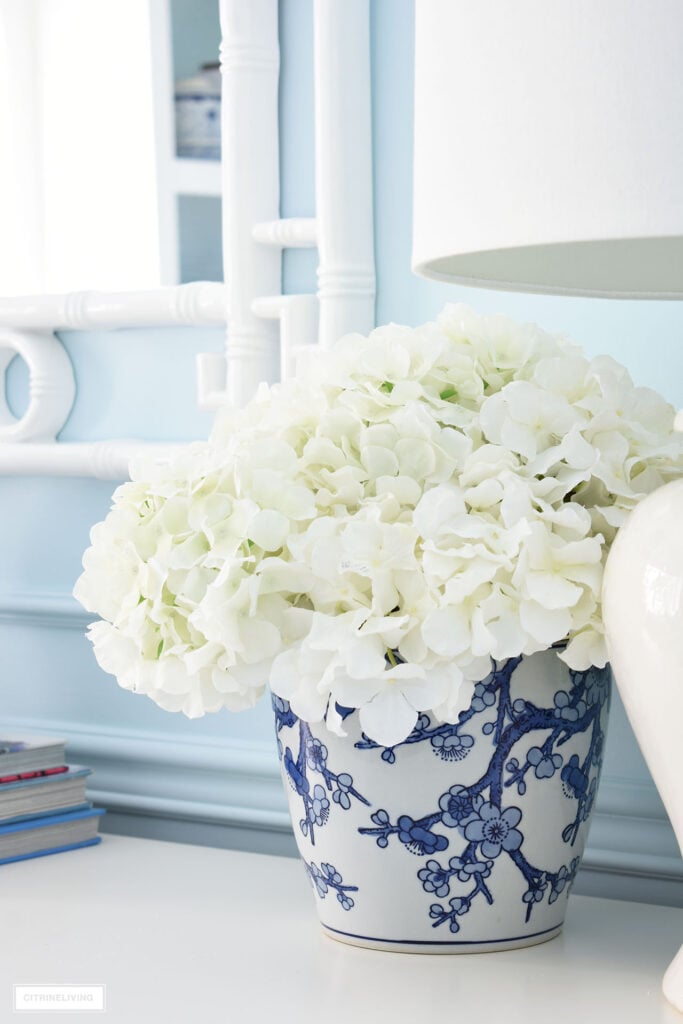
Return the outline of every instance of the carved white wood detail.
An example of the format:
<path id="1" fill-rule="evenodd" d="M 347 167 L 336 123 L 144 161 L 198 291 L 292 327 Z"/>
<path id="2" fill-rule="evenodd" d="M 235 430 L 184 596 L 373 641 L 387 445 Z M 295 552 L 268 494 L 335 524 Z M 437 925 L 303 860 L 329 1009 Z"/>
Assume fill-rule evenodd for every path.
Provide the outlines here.
<path id="1" fill-rule="evenodd" d="M 223 325 L 226 321 L 227 292 L 224 284 L 207 282 L 194 282 L 189 284 L 146 291 L 116 292 L 83 291 L 66 294 L 0 298 L 0 326 L 19 328 L 54 330 L 66 329 L 79 330 L 140 326 L 187 325 Z"/>
<path id="2" fill-rule="evenodd" d="M 197 361 L 199 407 L 214 410 L 227 401 L 238 406 L 248 401 L 260 381 L 288 377 L 316 344 L 328 348 L 345 332 L 368 332 L 374 325 L 375 284 L 372 185 L 369 0 L 314 0 L 314 48 L 316 215 L 312 218 L 279 218 L 278 80 L 279 76 L 278 0 L 218 0 L 221 18 L 222 128 L 226 140 L 222 167 L 224 284 L 196 283 L 146 292 L 108 293 L 92 292 L 0 299 L 0 373 L 17 353 L 28 362 L 30 377 L 30 403 L 25 415 L 16 421 L 0 397 L 0 442 L 21 441 L 22 445 L 0 444 L 0 474 L 41 474 L 121 478 L 127 475 L 129 462 L 139 451 L 170 451 L 169 446 L 130 441 L 49 444 L 66 421 L 74 396 L 74 380 L 68 357 L 53 331 L 174 324 L 226 325 L 225 351 L 201 354 Z M 318 295 L 281 295 L 281 250 L 292 247 L 318 248 Z"/>
<path id="3" fill-rule="evenodd" d="M 257 316 L 252 309 L 253 301 L 263 295 L 279 294 L 281 290 L 281 255 L 277 249 L 257 243 L 252 234 L 255 223 L 277 220 L 279 213 L 279 156 L 278 91 L 279 69 L 278 0 L 221 0 L 221 67 L 223 78 L 222 123 L 223 138 L 230 141 L 223 147 L 223 257 L 228 299 L 226 350 L 227 376 L 223 389 L 229 402 L 240 406 L 250 398 L 260 381 L 277 379 L 277 324 Z"/>
<path id="4" fill-rule="evenodd" d="M 306 352 L 317 345 L 319 307 L 315 295 L 285 295 L 258 299 L 254 301 L 253 310 L 259 317 L 278 320 L 280 325 L 280 379 L 284 380 L 296 373 L 299 360 L 305 358 Z"/>
<path id="5" fill-rule="evenodd" d="M 62 295 L 31 296 L 0 299 L 0 374 L 4 374 L 15 354 L 24 359 L 29 369 L 29 405 L 23 417 L 16 419 L 6 405 L 4 385 L 0 390 L 0 475 L 41 475 L 87 477 L 118 480 L 128 477 L 130 460 L 143 453 L 166 454 L 177 446 L 126 440 L 89 443 L 52 443 L 68 417 L 75 395 L 74 375 L 69 358 L 62 344 L 52 332 L 56 330 L 113 329 L 121 327 L 179 325 L 223 326 L 226 321 L 227 288 L 221 283 L 197 282 L 185 285 L 138 292 L 79 292 Z M 225 370 L 224 356 L 219 352 L 216 356 Z"/>
<path id="6" fill-rule="evenodd" d="M 319 255 L 318 294 L 320 305 L 319 343 L 327 349 L 343 334 L 355 331 L 367 334 L 374 325 L 375 281 L 373 215 L 369 0 L 314 0 L 314 44 L 316 205 Z"/>
<path id="7" fill-rule="evenodd" d="M 125 480 L 129 476 L 131 463 L 138 457 L 152 455 L 159 459 L 171 455 L 183 446 L 178 445 L 126 440 L 100 442 L 43 444 L 37 443 L 0 446 L 0 475 L 31 476 L 86 477 L 109 480 Z"/>
<path id="8" fill-rule="evenodd" d="M 15 417 L 8 406 L 5 397 L 6 390 L 4 379 L 0 388 L 0 445 L 12 442 L 36 441 L 53 442 L 66 421 L 71 409 L 75 395 L 75 380 L 70 360 L 63 346 L 52 334 L 21 331 L 0 328 L 0 372 L 4 376 L 15 356 L 19 356 L 27 364 L 29 375 L 29 399 L 25 413 L 19 418 Z"/>
<path id="9" fill-rule="evenodd" d="M 317 244 L 317 222 L 315 218 L 287 218 L 269 222 L 255 224 L 252 233 L 255 240 L 262 244 L 274 246 L 282 249 L 287 248 L 315 248 Z"/>

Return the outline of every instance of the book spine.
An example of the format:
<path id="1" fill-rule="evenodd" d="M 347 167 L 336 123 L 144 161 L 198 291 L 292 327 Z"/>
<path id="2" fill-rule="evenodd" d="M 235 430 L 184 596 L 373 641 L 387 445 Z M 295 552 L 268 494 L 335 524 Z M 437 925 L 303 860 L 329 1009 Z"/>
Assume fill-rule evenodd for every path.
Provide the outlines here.
<path id="1" fill-rule="evenodd" d="M 0 786 L 4 783 L 15 782 L 40 777 L 61 774 L 68 771 L 68 765 L 63 765 L 45 769 L 26 772 L 17 773 L 10 775 L 0 776 Z"/>

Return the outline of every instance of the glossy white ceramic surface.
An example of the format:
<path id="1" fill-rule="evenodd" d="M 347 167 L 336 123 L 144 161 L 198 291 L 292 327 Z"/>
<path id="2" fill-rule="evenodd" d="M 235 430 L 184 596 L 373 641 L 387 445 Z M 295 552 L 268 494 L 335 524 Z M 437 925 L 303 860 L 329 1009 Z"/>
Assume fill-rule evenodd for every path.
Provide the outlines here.
<path id="1" fill-rule="evenodd" d="M 683 520 L 683 481 L 676 481 L 656 491 L 638 506 L 618 535 L 608 559 L 603 594 L 603 610 L 609 650 L 616 683 L 634 731 L 675 830 L 679 845 L 683 845 L 683 536 L 680 531 Z M 683 964 L 670 967 L 665 986 L 667 997 L 683 1011 Z"/>

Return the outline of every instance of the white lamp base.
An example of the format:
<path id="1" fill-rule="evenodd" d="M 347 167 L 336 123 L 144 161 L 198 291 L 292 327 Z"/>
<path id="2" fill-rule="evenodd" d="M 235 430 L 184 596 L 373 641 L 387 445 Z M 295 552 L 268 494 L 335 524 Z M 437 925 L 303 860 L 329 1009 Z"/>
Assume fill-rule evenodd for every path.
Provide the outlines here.
<path id="1" fill-rule="evenodd" d="M 609 652 L 616 683 L 635 734 L 669 816 L 680 846 L 683 846 L 683 686 L 681 680 L 683 655 L 683 479 L 660 488 L 639 505 L 619 532 L 607 561 L 603 594 L 603 612 Z M 663 986 L 665 996 L 678 1010 L 683 1011 L 683 948 L 667 970 Z"/>
<path id="2" fill-rule="evenodd" d="M 665 973 L 662 986 L 663 993 L 665 997 L 679 1012 L 683 1013 L 683 946 L 681 946 L 678 953 Z"/>

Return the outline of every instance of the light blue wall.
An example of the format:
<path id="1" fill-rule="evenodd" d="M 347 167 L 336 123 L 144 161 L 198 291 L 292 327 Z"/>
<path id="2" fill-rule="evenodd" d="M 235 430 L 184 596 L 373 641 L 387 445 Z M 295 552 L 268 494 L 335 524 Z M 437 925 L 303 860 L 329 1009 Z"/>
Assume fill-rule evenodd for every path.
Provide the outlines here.
<path id="1" fill-rule="evenodd" d="M 187 78 L 196 75 L 203 64 L 217 61 L 219 57 L 220 30 L 218 4 L 212 0 L 171 0 L 170 6 L 172 30 L 172 53 L 174 78 Z"/>
<path id="2" fill-rule="evenodd" d="M 123 692 L 98 669 L 82 633 L 86 618 L 69 598 L 90 525 L 107 513 L 111 485 L 90 480 L 0 479 L 0 722 L 62 731 L 70 737 L 72 756 L 96 765 L 95 795 L 112 807 L 108 828 L 142 834 L 284 852 L 293 851 L 279 785 L 267 706 L 236 716 L 224 714 L 191 721 L 162 712 L 146 699 Z M 376 205 L 377 321 L 419 322 L 433 316 L 446 301 L 466 301 L 482 311 L 498 311 L 569 333 L 592 353 L 609 352 L 627 364 L 637 381 L 660 389 L 673 402 L 683 405 L 683 305 L 541 298 L 448 287 L 419 280 L 410 273 L 412 65 L 412 0 L 372 0 L 374 156 Z M 181 440 L 207 436 L 209 417 L 196 411 L 194 356 L 222 346 L 221 331 L 168 329 L 70 333 L 63 339 L 76 368 L 79 395 L 62 440 L 97 440 L 113 436 Z M 680 867 L 673 837 L 619 705 L 612 724 L 598 820 L 593 831 L 591 852 L 581 883 L 584 890 L 666 901 L 680 898 Z M 282 214 L 313 215 L 312 28 L 310 0 L 281 0 L 282 84 Z M 286 255 L 283 275 L 287 292 L 313 289 L 316 263 L 311 253 L 297 252 Z M 19 409 L 25 399 L 25 376 L 17 365 L 9 376 L 10 401 Z"/>

